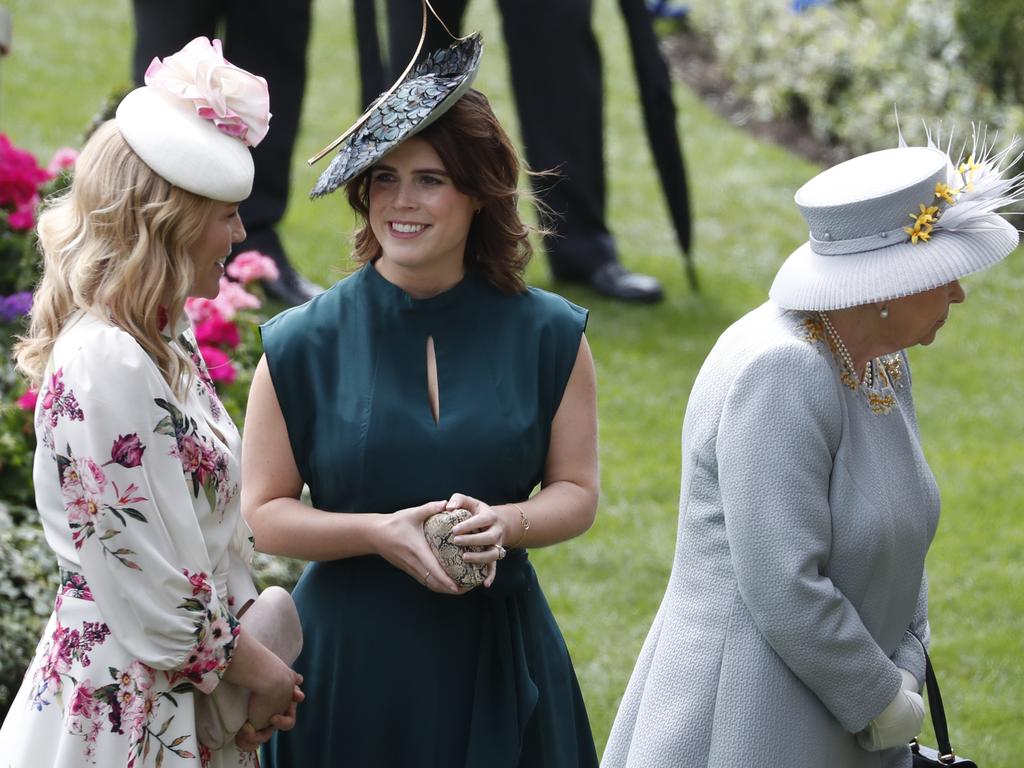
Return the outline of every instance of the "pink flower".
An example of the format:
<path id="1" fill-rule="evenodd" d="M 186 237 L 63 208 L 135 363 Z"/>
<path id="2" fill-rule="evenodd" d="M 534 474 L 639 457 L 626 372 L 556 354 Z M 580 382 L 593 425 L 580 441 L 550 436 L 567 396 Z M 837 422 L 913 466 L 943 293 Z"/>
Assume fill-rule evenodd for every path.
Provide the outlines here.
<path id="1" fill-rule="evenodd" d="M 202 450 L 197 441 L 190 437 L 183 437 L 179 442 L 177 448 L 177 454 L 182 464 L 184 471 L 190 474 L 196 471 L 200 468 L 202 461 Z"/>
<path id="2" fill-rule="evenodd" d="M 77 160 L 79 152 L 75 149 L 70 147 L 62 147 L 55 152 L 47 166 L 48 173 L 55 176 L 63 170 L 73 168 Z"/>
<path id="3" fill-rule="evenodd" d="M 83 493 L 80 488 L 66 486 L 61 490 L 69 523 L 80 527 L 92 524 L 92 520 L 96 515 L 99 508 L 96 500 Z"/>
<path id="4" fill-rule="evenodd" d="M 75 688 L 71 703 L 70 710 L 73 715 L 77 716 L 90 720 L 99 714 L 99 704 L 93 695 L 94 689 L 86 683 L 82 683 Z"/>
<path id="5" fill-rule="evenodd" d="M 200 689 L 204 689 L 203 679 L 208 673 L 218 669 L 221 663 L 220 656 L 215 649 L 210 648 L 204 644 L 196 646 L 187 659 L 185 664 L 181 670 L 181 674 L 196 684 Z"/>
<path id="6" fill-rule="evenodd" d="M 194 331 L 197 342 L 202 346 L 225 345 L 231 348 L 237 347 L 241 341 L 239 329 L 233 322 L 225 319 L 218 313 L 212 313 L 202 321 L 195 325 Z"/>
<path id="7" fill-rule="evenodd" d="M 196 326 L 214 315 L 221 317 L 220 312 L 220 308 L 214 301 L 210 299 L 190 297 L 185 301 L 185 310 L 193 325 Z"/>
<path id="8" fill-rule="evenodd" d="M 147 691 L 153 686 L 155 676 L 153 670 L 141 661 L 136 660 L 131 662 L 127 669 L 122 672 L 121 679 L 122 685 L 132 687 L 137 691 Z"/>
<path id="9" fill-rule="evenodd" d="M 222 316 L 227 319 L 231 319 L 237 310 L 244 309 L 258 309 L 261 305 L 260 299 L 247 291 L 240 285 L 221 276 L 218 296 L 214 300 L 218 307 Z"/>
<path id="10" fill-rule="evenodd" d="M 89 457 L 83 458 L 72 458 L 72 464 L 77 478 L 86 494 L 95 497 L 100 496 L 106 488 L 107 478 L 101 467 Z"/>
<path id="11" fill-rule="evenodd" d="M 34 196 L 33 198 L 26 202 L 17 205 L 14 211 L 9 214 L 8 219 L 8 223 L 11 229 L 15 231 L 27 231 L 32 229 L 35 224 L 35 211 L 39 201 L 38 196 Z"/>
<path id="12" fill-rule="evenodd" d="M 227 266 L 226 271 L 229 276 L 243 285 L 259 280 L 276 281 L 279 277 L 279 271 L 273 259 L 255 250 L 239 253 Z"/>
<path id="13" fill-rule="evenodd" d="M 211 590 L 207 580 L 207 574 L 204 572 L 189 572 L 188 569 L 183 569 L 183 573 L 188 579 L 192 588 L 192 597 L 196 596 L 203 592 L 210 592 Z"/>
<path id="14" fill-rule="evenodd" d="M 36 405 L 38 398 L 38 392 L 34 389 L 30 388 L 16 400 L 16 404 L 23 410 L 31 412 L 35 410 Z"/>
<path id="15" fill-rule="evenodd" d="M 237 371 L 225 352 L 213 346 L 200 346 L 200 351 L 206 363 L 210 378 L 215 382 L 221 382 L 225 384 L 232 384 L 237 377 Z"/>
<path id="16" fill-rule="evenodd" d="M 191 100 L 199 116 L 211 120 L 222 132 L 240 139 L 248 146 L 256 146 L 266 136 L 271 115 L 269 108 L 269 95 L 266 80 L 231 64 L 224 59 L 220 41 L 198 36 L 177 53 L 162 60 L 154 58 L 145 74 L 145 83 L 149 86 L 161 88 L 181 98 Z"/>
<path id="17" fill-rule="evenodd" d="M 113 484 L 115 492 L 118 496 L 118 505 L 125 505 L 132 504 L 149 500 L 146 497 L 133 495 L 138 492 L 139 488 L 137 484 L 131 483 L 123 492 L 119 490 L 115 481 Z"/>
<path id="18" fill-rule="evenodd" d="M 218 648 L 224 647 L 234 641 L 235 634 L 226 619 L 221 616 L 211 621 L 208 632 L 208 640 L 212 643 L 213 647 Z"/>
<path id="19" fill-rule="evenodd" d="M 145 450 L 137 434 L 133 433 L 129 435 L 121 435 L 115 440 L 111 449 L 111 457 L 113 461 L 126 468 L 133 468 L 142 465 L 142 456 Z"/>

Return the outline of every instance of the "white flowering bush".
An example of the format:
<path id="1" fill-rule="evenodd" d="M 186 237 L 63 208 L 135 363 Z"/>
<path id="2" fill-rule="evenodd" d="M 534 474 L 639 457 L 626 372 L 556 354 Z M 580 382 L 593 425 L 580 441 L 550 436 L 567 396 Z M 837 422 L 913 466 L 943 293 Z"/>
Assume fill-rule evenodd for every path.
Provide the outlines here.
<path id="1" fill-rule="evenodd" d="M 3 604 L 3 619 L 0 623 L 0 720 L 2 720 L 19 686 L 52 609 L 57 587 L 57 570 L 53 553 L 47 546 L 34 509 L 27 507 L 10 507 L 0 500 L 0 600 Z"/>
<path id="2" fill-rule="evenodd" d="M 922 119 L 933 125 L 938 119 L 967 132 L 972 121 L 984 123 L 1008 136 L 1024 131 L 1024 109 L 1011 98 L 998 98 L 991 88 L 975 79 L 971 66 L 973 53 L 957 23 L 957 3 L 936 3 L 930 0 L 866 0 L 798 5 L 784 0 L 692 0 L 689 20 L 694 33 L 712 42 L 718 60 L 739 94 L 750 100 L 760 118 L 804 118 L 816 139 L 845 146 L 855 154 L 895 145 L 894 109 L 898 109 L 908 140 L 921 140 L 916 127 Z"/>

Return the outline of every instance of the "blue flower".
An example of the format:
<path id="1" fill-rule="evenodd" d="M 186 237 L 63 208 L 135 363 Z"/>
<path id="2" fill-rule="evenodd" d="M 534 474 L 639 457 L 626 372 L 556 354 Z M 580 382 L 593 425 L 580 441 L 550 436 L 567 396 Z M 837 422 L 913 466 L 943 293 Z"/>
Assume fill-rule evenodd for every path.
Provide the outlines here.
<path id="1" fill-rule="evenodd" d="M 678 19 L 685 18 L 689 12 L 689 8 L 687 5 L 675 6 L 671 5 L 670 0 L 647 0 L 647 6 L 650 13 L 657 18 Z"/>
<path id="2" fill-rule="evenodd" d="M 831 0 L 792 0 L 791 5 L 791 9 L 793 12 L 800 13 L 817 6 L 831 5 Z"/>
<path id="3" fill-rule="evenodd" d="M 32 292 L 20 292 L 7 296 L 0 296 L 0 322 L 9 323 L 25 315 L 30 311 L 32 304 Z"/>

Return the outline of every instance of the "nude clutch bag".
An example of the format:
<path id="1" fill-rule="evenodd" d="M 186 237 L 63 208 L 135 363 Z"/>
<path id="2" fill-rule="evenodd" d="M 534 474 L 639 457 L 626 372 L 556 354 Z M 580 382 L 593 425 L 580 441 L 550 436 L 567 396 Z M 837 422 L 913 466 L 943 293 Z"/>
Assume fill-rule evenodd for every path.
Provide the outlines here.
<path id="1" fill-rule="evenodd" d="M 268 588 L 238 614 L 242 628 L 291 667 L 302 650 L 302 631 L 296 607 L 290 594 L 280 587 L 273 586 Z M 211 749 L 218 749 L 233 740 L 246 721 L 250 694 L 249 689 L 222 680 L 210 694 L 195 693 L 197 731 L 200 742 Z"/>
<path id="2" fill-rule="evenodd" d="M 484 565 L 465 562 L 462 558 L 462 552 L 466 550 L 475 551 L 482 551 L 485 547 L 462 547 L 452 543 L 452 527 L 469 518 L 472 514 L 463 508 L 434 514 L 424 522 L 425 537 L 443 570 L 459 586 L 467 588 L 476 587 L 486 579 L 488 568 Z"/>

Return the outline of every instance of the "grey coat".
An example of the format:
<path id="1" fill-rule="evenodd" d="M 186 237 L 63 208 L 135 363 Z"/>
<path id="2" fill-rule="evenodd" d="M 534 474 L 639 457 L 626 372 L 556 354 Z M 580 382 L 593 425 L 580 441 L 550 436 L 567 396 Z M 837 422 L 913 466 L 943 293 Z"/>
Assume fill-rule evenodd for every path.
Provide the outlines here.
<path id="1" fill-rule="evenodd" d="M 899 666 L 924 679 L 922 643 L 928 640 L 925 556 L 939 517 L 938 491 L 919 444 L 906 356 L 901 352 L 877 361 L 874 387 L 855 388 L 841 373 L 815 314 L 785 311 L 767 302 L 725 331 L 700 371 L 690 397 L 683 426 L 681 496 L 677 545 L 669 584 L 618 710 L 602 763 L 605 768 L 777 765 L 792 768 L 911 766 L 910 752 L 903 747 L 872 754 L 861 749 L 854 736 L 888 705 L 901 685 Z"/>

